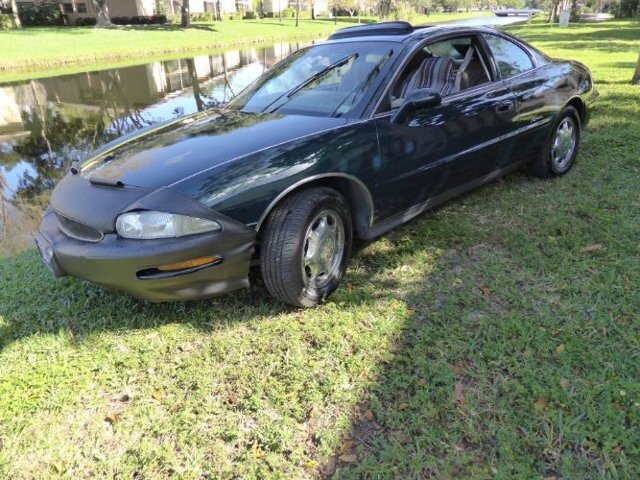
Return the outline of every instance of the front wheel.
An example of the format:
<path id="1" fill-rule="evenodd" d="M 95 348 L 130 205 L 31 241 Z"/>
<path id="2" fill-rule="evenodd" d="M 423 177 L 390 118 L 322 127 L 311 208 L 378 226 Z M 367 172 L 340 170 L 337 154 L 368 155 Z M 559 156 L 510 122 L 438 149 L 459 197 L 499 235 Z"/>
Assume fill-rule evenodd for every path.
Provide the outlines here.
<path id="1" fill-rule="evenodd" d="M 317 305 L 337 287 L 343 275 L 350 255 L 352 242 L 352 225 L 350 213 L 345 199 L 335 190 L 325 187 L 316 187 L 295 193 L 276 206 L 268 218 L 262 238 L 261 271 L 266 287 L 273 296 L 284 302 L 294 306 L 309 307 Z"/>
<path id="2" fill-rule="evenodd" d="M 576 109 L 572 106 L 568 106 L 560 113 L 540 154 L 531 165 L 532 173 L 541 178 L 547 178 L 563 175 L 569 171 L 573 165 L 578 152 L 581 134 L 581 128 L 580 117 Z"/>

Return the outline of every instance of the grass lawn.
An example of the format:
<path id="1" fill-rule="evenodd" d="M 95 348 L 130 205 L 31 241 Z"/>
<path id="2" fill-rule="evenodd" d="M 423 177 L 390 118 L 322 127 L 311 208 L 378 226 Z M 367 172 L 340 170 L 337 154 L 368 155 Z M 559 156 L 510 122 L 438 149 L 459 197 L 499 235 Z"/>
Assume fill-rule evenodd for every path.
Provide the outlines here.
<path id="1" fill-rule="evenodd" d="M 640 478 L 640 196 L 640 87 L 628 85 L 640 49 L 640 22 L 623 21 L 559 29 L 540 24 L 511 30 L 554 56 L 580 59 L 592 69 L 602 96 L 585 134 L 577 166 L 562 180 L 541 181 L 519 173 L 458 199 L 363 247 L 354 257 L 345 283 L 326 305 L 310 310 L 292 310 L 270 300 L 261 286 L 212 301 L 163 305 L 146 304 L 72 279 L 54 280 L 32 250 L 0 262 L 0 478 L 312 478 L 335 473 L 335 478 L 540 478 Z"/>
<path id="2" fill-rule="evenodd" d="M 84 72 L 89 66 L 93 69 L 114 66 L 116 62 L 136 60 L 140 63 L 146 60 L 157 60 L 159 56 L 190 52 L 204 52 L 213 49 L 246 43 L 267 42 L 325 37 L 337 29 L 355 25 L 357 18 L 340 18 L 336 26 L 333 19 L 300 20 L 300 26 L 296 28 L 293 19 L 272 19 L 202 23 L 194 23 L 192 28 L 185 30 L 176 25 L 115 27 L 104 29 L 89 27 L 58 28 L 54 27 L 27 28 L 22 30 L 0 31 L 0 82 L 22 78 L 30 78 L 52 74 L 47 70 L 54 69 L 53 74 L 60 73 L 61 67 L 74 66 Z M 486 13 L 471 12 L 455 14 L 436 13 L 429 16 L 421 15 L 412 20 L 416 23 L 434 23 L 485 15 Z"/>

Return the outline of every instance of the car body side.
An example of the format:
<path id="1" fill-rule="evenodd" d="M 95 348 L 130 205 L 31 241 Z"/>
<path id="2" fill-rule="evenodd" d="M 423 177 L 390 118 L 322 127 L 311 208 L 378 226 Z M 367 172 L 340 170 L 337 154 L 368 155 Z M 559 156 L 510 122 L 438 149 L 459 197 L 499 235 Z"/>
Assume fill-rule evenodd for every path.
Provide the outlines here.
<path id="1" fill-rule="evenodd" d="M 420 36 L 405 41 L 393 64 L 386 68 L 378 81 L 376 95 L 365 109 L 363 119 L 350 119 L 344 125 L 291 140 L 281 145 L 247 155 L 176 183 L 171 187 L 217 211 L 259 230 L 270 211 L 283 197 L 296 189 L 320 184 L 333 186 L 347 197 L 354 212 L 356 235 L 361 238 L 372 238 L 392 228 L 398 221 L 385 228 L 384 223 L 394 216 L 401 217 L 422 202 L 429 207 L 477 185 L 477 172 L 471 169 L 457 171 L 456 184 L 444 191 L 428 183 L 409 192 L 404 184 L 389 185 L 384 179 L 399 160 L 381 142 L 386 126 L 373 111 L 386 86 L 395 80 L 395 74 L 406 60 L 424 43 L 470 34 L 474 32 L 444 30 L 439 33 Z M 498 81 L 515 96 L 517 107 L 509 132 L 497 141 L 506 163 L 495 162 L 496 149 L 475 149 L 481 138 L 466 136 L 468 154 L 458 156 L 495 164 L 495 168 L 485 173 L 486 181 L 519 165 L 536 153 L 546 137 L 556 116 L 568 104 L 574 105 L 581 114 L 582 123 L 588 122 L 589 108 L 596 96 L 588 69 L 578 62 L 553 60 L 506 81 Z M 419 146 L 410 135 L 400 139 L 396 149 L 434 149 L 428 144 L 446 140 L 452 129 L 460 128 L 459 119 L 448 117 L 432 130 L 431 135 L 425 134 Z M 443 102 L 463 104 L 473 92 L 462 92 Z M 466 107 L 465 115 L 470 118 L 483 108 L 482 101 Z M 394 209 L 389 207 L 395 199 L 402 199 Z M 491 85 L 483 89 L 490 91 L 496 86 Z M 426 111 L 424 115 L 431 118 L 432 112 Z M 420 129 L 419 124 L 406 129 Z M 507 37 L 521 45 L 517 39 Z"/>

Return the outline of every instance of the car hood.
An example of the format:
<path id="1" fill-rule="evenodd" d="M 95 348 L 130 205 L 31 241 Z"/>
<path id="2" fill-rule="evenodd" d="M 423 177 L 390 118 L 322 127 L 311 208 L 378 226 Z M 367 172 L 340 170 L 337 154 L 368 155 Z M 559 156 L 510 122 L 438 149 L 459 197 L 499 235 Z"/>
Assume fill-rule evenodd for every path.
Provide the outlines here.
<path id="1" fill-rule="evenodd" d="M 344 125 L 348 120 L 332 118 L 216 110 L 203 112 L 132 135 L 102 148 L 80 166 L 80 174 L 94 184 L 109 186 L 131 186 L 154 189 L 169 185 L 201 172 L 264 149 L 282 144 L 301 137 Z"/>

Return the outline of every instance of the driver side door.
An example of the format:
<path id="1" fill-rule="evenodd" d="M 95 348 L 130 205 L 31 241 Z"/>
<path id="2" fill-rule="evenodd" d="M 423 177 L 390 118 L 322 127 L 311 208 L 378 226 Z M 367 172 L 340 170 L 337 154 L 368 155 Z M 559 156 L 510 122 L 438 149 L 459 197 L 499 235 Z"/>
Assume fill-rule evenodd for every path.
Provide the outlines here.
<path id="1" fill-rule="evenodd" d="M 399 99 L 383 99 L 380 110 L 375 116 L 381 153 L 376 188 L 380 202 L 379 219 L 393 222 L 394 216 L 406 219 L 447 198 L 473 187 L 476 182 L 486 181 L 486 177 L 509 162 L 511 143 L 509 139 L 516 111 L 515 98 L 507 86 L 498 80 L 492 64 L 488 59 L 483 45 L 475 35 L 453 37 L 429 42 L 418 48 L 388 92 L 390 96 L 402 90 L 396 83 L 405 81 L 408 75 L 429 56 L 450 56 L 456 80 L 449 79 L 440 105 L 416 111 L 403 123 L 392 122 Z M 458 78 L 461 66 L 467 71 L 474 70 L 473 79 L 462 81 Z M 431 88 L 429 75 L 423 75 L 424 80 L 419 87 Z M 451 80 L 456 84 L 451 89 Z"/>

